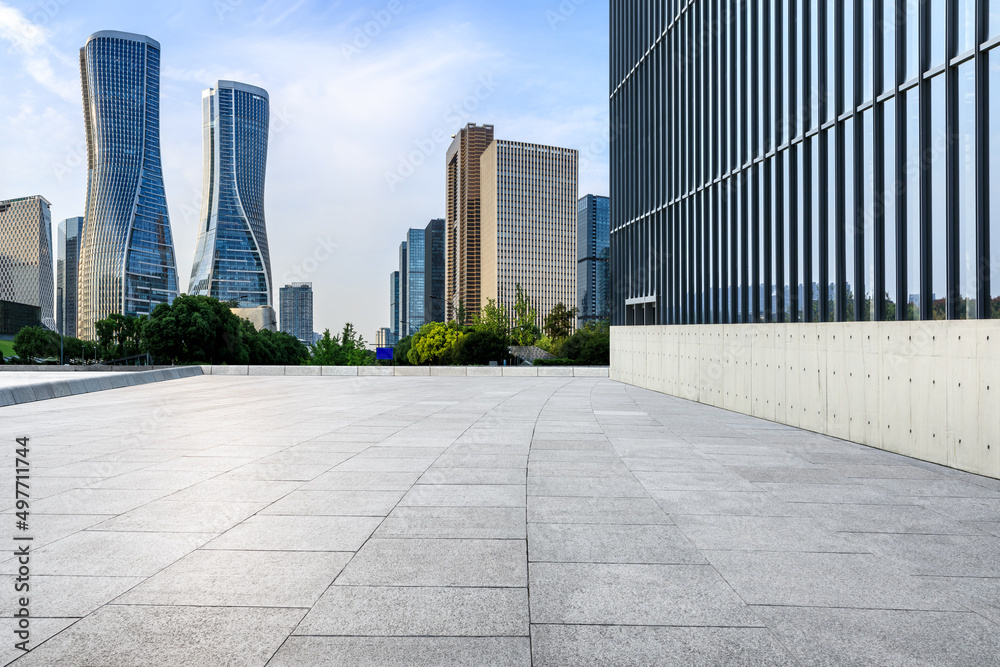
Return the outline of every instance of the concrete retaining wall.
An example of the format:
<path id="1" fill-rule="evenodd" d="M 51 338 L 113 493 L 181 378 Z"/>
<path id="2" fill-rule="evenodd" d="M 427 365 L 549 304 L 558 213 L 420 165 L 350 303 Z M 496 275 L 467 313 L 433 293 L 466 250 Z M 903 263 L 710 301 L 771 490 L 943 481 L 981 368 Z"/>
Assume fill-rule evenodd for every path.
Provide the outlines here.
<path id="1" fill-rule="evenodd" d="M 611 337 L 611 378 L 649 389 L 983 475 L 1000 478 L 1000 321 L 922 322 L 613 327 Z"/>
<path id="2" fill-rule="evenodd" d="M 0 389 L 0 407 L 113 389 L 135 386 L 139 385 L 203 375 L 202 366 L 189 366 L 128 373 L 120 373 L 91 376 L 84 374 L 78 379 L 49 382 L 44 381 L 44 375 L 39 377 L 39 383 Z M 34 371 L 39 367 L 25 367 Z"/>
<path id="3" fill-rule="evenodd" d="M 605 367 L 456 367 L 417 367 L 409 366 L 387 367 L 359 367 L 307 366 L 292 367 L 274 366 L 200 366 L 205 375 L 248 376 L 318 376 L 377 377 L 570 377 L 605 378 L 609 377 L 609 369 Z"/>

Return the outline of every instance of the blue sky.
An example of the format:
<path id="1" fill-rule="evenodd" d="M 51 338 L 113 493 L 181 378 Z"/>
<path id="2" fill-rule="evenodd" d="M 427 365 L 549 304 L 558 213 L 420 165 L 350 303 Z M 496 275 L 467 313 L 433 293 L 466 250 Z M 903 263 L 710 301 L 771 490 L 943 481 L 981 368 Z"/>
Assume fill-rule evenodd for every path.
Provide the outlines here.
<path id="1" fill-rule="evenodd" d="M 315 284 L 315 329 L 338 329 L 349 320 L 371 341 L 377 328 L 388 325 L 388 274 L 395 268 L 398 246 L 408 227 L 421 227 L 444 212 L 444 143 L 439 142 L 468 122 L 495 124 L 497 138 L 565 146 L 581 150 L 580 194 L 608 194 L 608 5 L 600 0 L 517 0 L 500 3 L 399 0 L 360 2 L 209 0 L 86 2 L 79 0 L 0 0 L 0 199 L 41 193 L 53 203 L 53 221 L 84 214 L 86 173 L 78 53 L 89 35 L 101 29 L 145 33 L 162 43 L 161 136 L 165 181 L 182 291 L 189 283 L 201 196 L 201 92 L 223 78 L 259 85 L 270 92 L 272 119 L 266 194 L 266 211 L 274 284 L 303 280 Z"/>

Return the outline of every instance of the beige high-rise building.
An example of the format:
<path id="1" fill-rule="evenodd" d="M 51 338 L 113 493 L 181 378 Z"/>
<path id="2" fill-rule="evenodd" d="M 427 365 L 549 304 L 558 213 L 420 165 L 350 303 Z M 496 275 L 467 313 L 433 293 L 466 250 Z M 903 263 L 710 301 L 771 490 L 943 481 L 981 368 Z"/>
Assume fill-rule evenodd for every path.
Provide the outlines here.
<path id="1" fill-rule="evenodd" d="M 31 196 L 0 202 L 0 300 L 40 307 L 42 324 L 51 329 L 55 329 L 54 306 L 54 287 L 50 203 L 42 196 Z"/>
<path id="2" fill-rule="evenodd" d="M 481 268 L 480 264 L 481 244 L 480 230 L 481 218 L 480 167 L 482 155 L 493 140 L 493 126 L 469 124 L 456 134 L 447 154 L 446 201 L 446 284 L 445 289 L 446 317 L 449 321 L 455 319 L 460 303 L 464 305 L 469 323 L 484 303 L 481 293 Z"/>
<path id="3" fill-rule="evenodd" d="M 481 297 L 483 303 L 492 298 L 512 309 L 517 285 L 521 286 L 538 312 L 538 326 L 542 328 L 545 317 L 558 302 L 572 309 L 576 304 L 577 250 L 578 150 L 495 139 L 482 156 Z"/>

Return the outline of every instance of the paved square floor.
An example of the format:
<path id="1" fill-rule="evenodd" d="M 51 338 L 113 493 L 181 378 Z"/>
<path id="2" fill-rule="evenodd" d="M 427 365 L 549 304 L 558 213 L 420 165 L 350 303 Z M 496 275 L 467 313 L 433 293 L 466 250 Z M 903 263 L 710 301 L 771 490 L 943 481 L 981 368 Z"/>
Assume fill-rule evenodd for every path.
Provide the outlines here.
<path id="1" fill-rule="evenodd" d="M 8 544 L 0 561 L 4 582 L 1 664 L 115 667 L 217 665 L 282 667 L 398 665 L 1000 665 L 1000 483 L 605 380 L 561 378 L 275 378 L 197 377 L 0 409 L 7 446 L 0 504 Z M 30 575 L 31 653 L 14 649 L 14 534 L 33 537 Z M 28 532 L 14 529 L 14 436 L 31 436 L 31 511 Z"/>

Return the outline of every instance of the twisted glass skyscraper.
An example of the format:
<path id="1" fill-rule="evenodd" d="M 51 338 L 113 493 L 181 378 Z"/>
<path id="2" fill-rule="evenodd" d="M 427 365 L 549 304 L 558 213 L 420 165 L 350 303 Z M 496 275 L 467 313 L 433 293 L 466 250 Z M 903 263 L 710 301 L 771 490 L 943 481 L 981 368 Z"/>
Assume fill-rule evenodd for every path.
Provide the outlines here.
<path id="1" fill-rule="evenodd" d="M 162 176 L 159 140 L 159 85 L 160 45 L 146 36 L 104 30 L 91 36 L 81 51 L 81 70 L 88 155 L 87 206 L 80 263 L 79 286 L 78 336 L 93 339 L 95 322 L 113 313 L 136 315 L 149 314 L 156 305 L 173 300 L 177 294 L 175 257 Z"/>
<path id="2" fill-rule="evenodd" d="M 204 170 L 201 226 L 193 265 L 189 290 L 191 294 L 211 296 L 224 301 L 233 301 L 245 308 L 272 305 L 271 275 L 264 214 L 264 188 L 267 154 L 269 115 L 269 94 L 261 88 L 230 81 L 218 81 L 218 87 L 203 92 L 203 130 Z"/>

